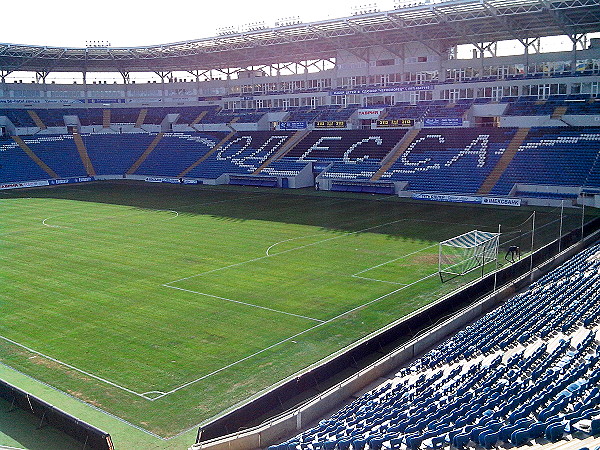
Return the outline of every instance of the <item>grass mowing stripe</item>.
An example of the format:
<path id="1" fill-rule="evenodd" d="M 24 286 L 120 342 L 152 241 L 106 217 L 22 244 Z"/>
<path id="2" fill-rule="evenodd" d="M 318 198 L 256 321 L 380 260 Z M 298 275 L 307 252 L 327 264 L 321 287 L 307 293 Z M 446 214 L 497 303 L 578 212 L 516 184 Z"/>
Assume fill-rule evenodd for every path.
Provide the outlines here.
<path id="1" fill-rule="evenodd" d="M 0 334 L 16 342 L 141 393 L 172 393 L 149 401 L 48 361 L 1 339 L 0 361 L 156 434 L 169 437 L 211 417 L 422 306 L 468 281 L 468 277 L 442 285 L 432 276 L 423 278 L 434 264 L 425 247 L 475 228 L 467 224 L 477 217 L 481 229 L 496 231 L 500 220 L 507 230 L 520 225 L 533 211 L 528 209 L 416 203 L 400 199 L 342 194 L 217 187 L 159 186 L 145 183 L 101 182 L 78 186 L 20 191 L 0 202 L 0 304 L 4 319 L 0 324 Z M 556 211 L 537 209 L 536 247 L 557 235 Z M 182 281 L 176 287 L 269 308 L 256 308 L 161 286 L 166 282 L 216 270 L 213 274 Z M 273 312 L 270 308 L 324 321 L 311 328 L 306 319 Z M 46 223 L 73 228 L 47 228 L 41 221 L 56 214 L 62 217 Z M 564 228 L 578 226 L 580 216 L 565 217 Z M 390 282 L 408 284 L 390 292 Z M 176 214 L 158 210 L 178 211 L 177 220 L 165 220 Z M 357 273 L 380 281 L 355 278 Z M 124 214 L 119 219 L 105 220 L 107 216 Z"/>

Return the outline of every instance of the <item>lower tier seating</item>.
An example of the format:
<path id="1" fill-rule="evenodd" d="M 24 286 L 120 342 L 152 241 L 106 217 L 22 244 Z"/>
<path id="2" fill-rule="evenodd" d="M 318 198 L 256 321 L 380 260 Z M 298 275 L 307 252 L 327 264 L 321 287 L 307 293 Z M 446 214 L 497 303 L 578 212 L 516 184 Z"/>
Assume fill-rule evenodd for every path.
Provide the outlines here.
<path id="1" fill-rule="evenodd" d="M 271 450 L 331 449 L 358 450 L 441 448 L 508 448 L 560 441 L 563 437 L 585 439 L 592 435 L 600 439 L 600 294 L 597 288 L 600 278 L 600 245 L 596 245 L 577 255 L 530 286 L 526 291 L 516 295 L 406 367 L 375 389 L 364 394 L 315 426 L 279 445 L 271 446 Z"/>

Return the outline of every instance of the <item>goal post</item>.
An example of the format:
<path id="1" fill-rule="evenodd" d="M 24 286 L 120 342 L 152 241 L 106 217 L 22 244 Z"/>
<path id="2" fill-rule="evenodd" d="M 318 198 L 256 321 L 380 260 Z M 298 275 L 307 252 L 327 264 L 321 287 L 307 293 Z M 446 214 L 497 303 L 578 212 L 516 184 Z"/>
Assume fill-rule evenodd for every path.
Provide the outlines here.
<path id="1" fill-rule="evenodd" d="M 447 275 L 451 277 L 461 276 L 484 266 L 488 263 L 496 260 L 498 256 L 499 241 L 500 233 L 495 233 L 476 230 L 474 230 L 446 240 L 439 243 L 439 272 L 441 280 L 444 281 L 443 275 Z"/>

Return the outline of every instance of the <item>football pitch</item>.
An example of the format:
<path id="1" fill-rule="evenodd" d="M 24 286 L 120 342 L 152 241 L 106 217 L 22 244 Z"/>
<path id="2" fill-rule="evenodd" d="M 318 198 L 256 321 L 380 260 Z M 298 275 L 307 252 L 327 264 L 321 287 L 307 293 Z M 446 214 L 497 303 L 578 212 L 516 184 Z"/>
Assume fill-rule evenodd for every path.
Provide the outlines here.
<path id="1" fill-rule="evenodd" d="M 99 182 L 54 188 L 0 192 L 0 362 L 161 437 L 170 437 L 193 427 L 352 344 L 359 339 L 437 299 L 476 277 L 477 273 L 441 284 L 438 274 L 438 242 L 474 229 L 489 231 L 506 230 L 505 243 L 513 239 L 529 251 L 532 209 L 417 203 L 396 198 L 307 191 L 294 192 L 254 188 L 170 186 L 127 182 Z M 536 213 L 536 247 L 558 236 L 560 210 L 540 208 Z M 564 231 L 577 226 L 582 219 L 577 210 L 563 219 Z"/>

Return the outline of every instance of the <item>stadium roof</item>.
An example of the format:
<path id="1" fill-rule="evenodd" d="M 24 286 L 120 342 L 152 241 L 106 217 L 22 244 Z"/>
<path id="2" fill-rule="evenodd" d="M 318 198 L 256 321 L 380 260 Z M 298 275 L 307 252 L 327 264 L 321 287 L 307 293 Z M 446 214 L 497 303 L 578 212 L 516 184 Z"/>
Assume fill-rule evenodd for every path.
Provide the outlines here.
<path id="1" fill-rule="evenodd" d="M 7 72 L 17 71 L 52 72 L 157 72 L 207 70 L 218 68 L 258 66 L 336 57 L 337 50 L 344 49 L 360 54 L 360 50 L 380 44 L 398 54 L 398 44 L 420 41 L 437 50 L 444 50 L 456 45 L 560 35 L 576 35 L 600 31 L 600 0 L 449 0 L 394 10 L 350 17 L 168 44 L 125 48 L 69 48 L 7 44 L 0 44 L 0 70 Z"/>

